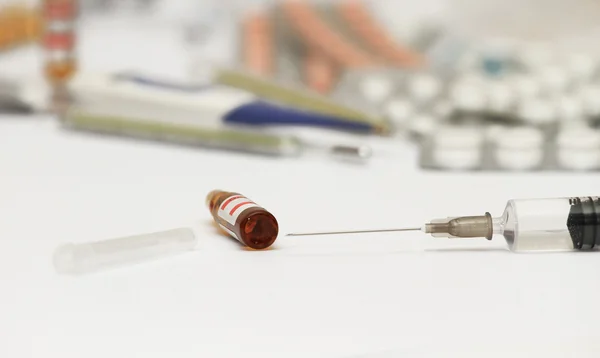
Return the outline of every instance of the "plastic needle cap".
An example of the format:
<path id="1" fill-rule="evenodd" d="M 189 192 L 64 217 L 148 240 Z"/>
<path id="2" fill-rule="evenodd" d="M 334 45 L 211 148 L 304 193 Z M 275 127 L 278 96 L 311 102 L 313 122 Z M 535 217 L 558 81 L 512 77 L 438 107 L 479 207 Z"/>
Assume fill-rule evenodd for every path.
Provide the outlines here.
<path id="1" fill-rule="evenodd" d="M 94 271 L 146 261 L 194 249 L 198 241 L 190 228 L 179 228 L 171 230 L 113 239 L 81 244 L 68 244 L 57 247 L 53 259 L 56 271 L 60 273 L 70 273 L 74 274 Z"/>

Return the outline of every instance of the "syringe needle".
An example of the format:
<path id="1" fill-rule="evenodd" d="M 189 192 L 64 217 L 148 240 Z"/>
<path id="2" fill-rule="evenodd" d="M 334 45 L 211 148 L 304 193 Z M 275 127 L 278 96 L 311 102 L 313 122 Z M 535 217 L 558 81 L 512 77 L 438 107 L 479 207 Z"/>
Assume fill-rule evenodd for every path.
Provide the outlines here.
<path id="1" fill-rule="evenodd" d="M 351 234 L 367 233 L 388 232 L 416 231 L 421 231 L 420 227 L 416 228 L 408 228 L 386 229 L 369 230 L 349 231 L 345 231 L 323 232 L 297 233 L 291 233 L 285 235 L 287 236 L 305 236 L 328 235 Z"/>

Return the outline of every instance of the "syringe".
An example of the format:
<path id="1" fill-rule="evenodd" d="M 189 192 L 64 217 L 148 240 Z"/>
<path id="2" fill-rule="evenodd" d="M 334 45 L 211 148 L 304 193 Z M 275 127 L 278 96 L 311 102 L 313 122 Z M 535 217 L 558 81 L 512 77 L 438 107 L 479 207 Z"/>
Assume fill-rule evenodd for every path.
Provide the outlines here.
<path id="1" fill-rule="evenodd" d="M 434 237 L 459 238 L 484 238 L 491 240 L 494 235 L 503 236 L 507 242 L 510 250 L 516 252 L 590 250 L 600 245 L 600 197 L 570 197 L 566 198 L 524 199 L 509 200 L 502 216 L 493 218 L 488 212 L 481 216 L 472 216 L 452 217 L 432 220 L 421 227 L 390 229 L 309 233 L 293 233 L 286 236 L 298 236 L 401 231 L 420 231 L 430 234 Z"/>

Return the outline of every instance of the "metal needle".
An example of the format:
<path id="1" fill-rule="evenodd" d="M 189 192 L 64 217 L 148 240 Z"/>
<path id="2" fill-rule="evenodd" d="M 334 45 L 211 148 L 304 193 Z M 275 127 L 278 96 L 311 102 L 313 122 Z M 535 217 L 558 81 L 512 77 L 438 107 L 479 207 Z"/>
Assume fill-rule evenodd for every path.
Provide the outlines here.
<path id="1" fill-rule="evenodd" d="M 413 231 L 421 231 L 421 228 L 402 228 L 398 229 L 386 229 L 370 230 L 350 231 L 346 231 L 324 232 L 300 233 L 290 233 L 285 236 L 304 236 L 323 235 L 327 235 L 350 234 L 367 233 L 386 232 L 390 232 Z"/>

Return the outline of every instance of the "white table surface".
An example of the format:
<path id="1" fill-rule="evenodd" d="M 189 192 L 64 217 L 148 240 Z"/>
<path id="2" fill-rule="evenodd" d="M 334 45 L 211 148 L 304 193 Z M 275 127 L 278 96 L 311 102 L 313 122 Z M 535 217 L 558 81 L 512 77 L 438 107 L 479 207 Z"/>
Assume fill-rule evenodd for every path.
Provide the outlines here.
<path id="1" fill-rule="evenodd" d="M 314 155 L 299 159 L 274 159 L 64 132 L 50 116 L 1 116 L 0 126 L 0 357 L 104 358 L 109 357 L 350 357 L 390 350 L 393 357 L 535 357 L 597 357 L 600 353 L 600 280 L 600 257 L 595 254 L 510 254 L 501 239 L 456 241 L 428 238 L 420 233 L 397 233 L 354 236 L 290 238 L 281 236 L 272 250 L 251 252 L 216 232 L 204 203 L 205 194 L 216 188 L 242 192 L 276 214 L 282 233 L 326 229 L 353 229 L 419 225 L 430 218 L 491 212 L 498 216 L 509 198 L 599 195 L 600 174 L 542 173 L 538 174 L 446 173 L 424 172 L 417 168 L 415 148 L 400 140 L 369 139 L 377 154 L 368 166 L 348 165 Z M 192 226 L 201 243 L 195 252 L 153 262 L 79 277 L 62 276 L 53 272 L 51 254 L 60 243 L 80 243 L 177 227 Z M 174 68 L 181 58 L 172 53 L 159 54 L 150 42 L 132 49 L 125 39 L 113 40 L 112 49 L 129 53 L 105 58 L 125 67 L 137 64 L 148 65 L 148 55 L 163 68 Z M 102 67 L 94 54 L 111 41 L 96 40 L 83 54 L 89 63 Z M 5 68 L 25 68 L 7 60 Z"/>

